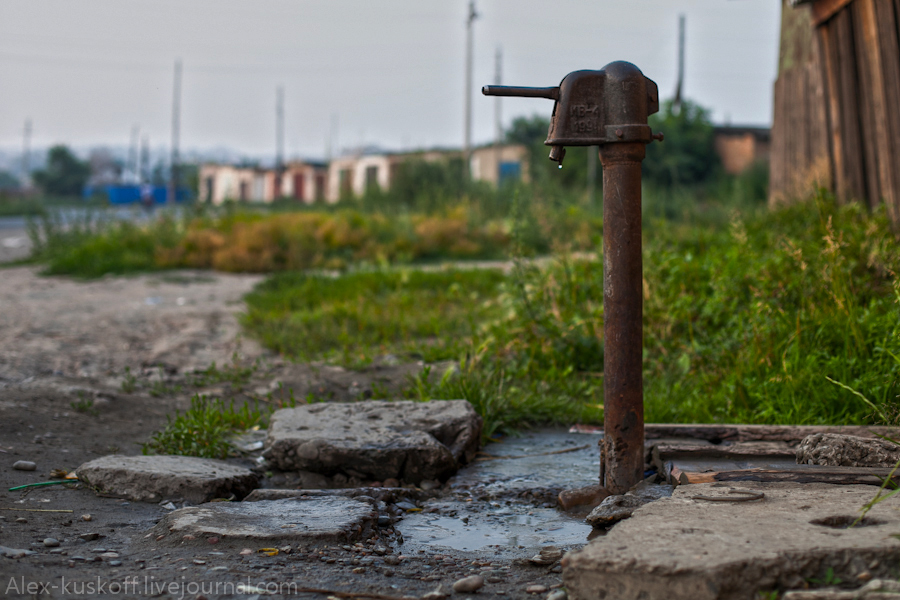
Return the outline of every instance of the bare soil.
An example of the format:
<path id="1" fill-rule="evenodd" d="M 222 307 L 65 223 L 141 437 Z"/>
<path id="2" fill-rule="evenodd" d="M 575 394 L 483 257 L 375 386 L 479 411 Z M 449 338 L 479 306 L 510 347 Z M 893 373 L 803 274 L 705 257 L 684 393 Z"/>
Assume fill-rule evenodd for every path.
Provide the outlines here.
<path id="1" fill-rule="evenodd" d="M 339 401 L 371 397 L 373 388 L 394 394 L 422 364 L 399 364 L 389 357 L 357 372 L 331 366 L 289 363 L 240 335 L 239 317 L 243 297 L 261 277 L 186 271 L 84 282 L 40 276 L 34 267 L 0 269 L 0 546 L 37 551 L 34 555 L 16 559 L 0 557 L 0 590 L 8 597 L 75 597 L 244 598 L 277 589 L 273 597 L 324 597 L 319 593 L 301 593 L 306 588 L 339 591 L 338 597 L 417 597 L 466 575 L 484 572 L 488 582 L 478 596 L 503 598 L 524 597 L 527 585 L 559 586 L 558 564 L 536 567 L 519 560 L 501 560 L 478 553 L 414 551 L 409 557 L 390 535 L 369 539 L 360 547 L 294 548 L 271 557 L 256 551 L 242 555 L 235 547 L 157 546 L 147 533 L 168 510 L 162 506 L 99 496 L 83 486 L 50 486 L 10 492 L 9 487 L 50 480 L 52 469 L 74 470 L 86 461 L 109 453 L 136 454 L 173 412 L 187 408 L 192 395 L 199 392 L 235 399 L 278 403 L 292 393 L 300 400 L 310 393 Z M 214 364 L 221 368 L 234 362 L 244 367 L 255 364 L 248 382 L 214 381 L 197 388 L 190 374 Z M 265 472 L 265 487 L 296 487 L 299 482 L 289 474 Z M 195 586 L 215 582 L 231 583 L 230 593 L 211 593 Z M 20 459 L 37 463 L 36 471 L 14 470 L 11 465 Z M 329 486 L 361 485 L 368 482 L 330 481 Z M 240 594 L 233 586 L 239 582 L 252 586 Z M 58 539 L 59 547 L 43 545 L 46 538 Z M 234 459 L 253 467 L 251 458 Z"/>

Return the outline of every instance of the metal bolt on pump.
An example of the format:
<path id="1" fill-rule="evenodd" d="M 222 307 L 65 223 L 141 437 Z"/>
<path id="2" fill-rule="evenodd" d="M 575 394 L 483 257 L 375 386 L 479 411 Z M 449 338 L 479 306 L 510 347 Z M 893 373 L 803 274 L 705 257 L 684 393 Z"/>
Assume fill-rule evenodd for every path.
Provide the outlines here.
<path id="1" fill-rule="evenodd" d="M 562 165 L 566 146 L 598 146 L 603 172 L 604 341 L 604 438 L 602 443 L 600 484 L 611 494 L 621 494 L 642 480 L 644 460 L 644 434 L 642 368 L 642 328 L 641 165 L 648 144 L 654 139 L 662 140 L 662 134 L 652 135 L 647 118 L 659 110 L 657 85 L 630 62 L 616 61 L 597 71 L 585 70 L 568 73 L 557 87 L 540 88 L 501 86 L 484 86 L 483 95 L 549 98 L 555 100 L 546 145 L 551 146 L 549 158 Z"/>

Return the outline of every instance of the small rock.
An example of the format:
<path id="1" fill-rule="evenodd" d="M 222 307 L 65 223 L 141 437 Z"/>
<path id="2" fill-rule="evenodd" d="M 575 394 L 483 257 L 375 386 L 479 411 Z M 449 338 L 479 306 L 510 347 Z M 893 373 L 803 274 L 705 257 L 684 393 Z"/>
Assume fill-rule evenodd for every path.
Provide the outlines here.
<path id="1" fill-rule="evenodd" d="M 98 556 L 100 556 L 104 558 L 110 558 L 112 559 L 119 558 L 119 554 L 115 552 L 109 551 L 107 552 L 102 553 Z"/>
<path id="2" fill-rule="evenodd" d="M 28 522 L 27 519 L 26 519 L 22 517 L 18 517 L 20 518 L 16 518 L 15 522 L 17 523 L 24 524 Z"/>
<path id="3" fill-rule="evenodd" d="M 595 527 L 607 527 L 619 521 L 630 517 L 636 509 L 641 507 L 645 502 L 639 497 L 632 495 L 614 495 L 606 498 L 595 508 L 591 512 L 586 519 L 587 523 Z"/>
<path id="4" fill-rule="evenodd" d="M 171 502 L 168 502 L 162 505 L 163 510 L 164 509 L 172 511 L 172 510 L 176 510 L 176 508 L 177 508 L 175 504 Z"/>
<path id="5" fill-rule="evenodd" d="M 4 556 L 8 558 L 16 559 L 31 555 L 36 554 L 35 551 L 24 549 L 8 548 L 10 547 L 0 546 L 0 556 Z"/>
<path id="6" fill-rule="evenodd" d="M 403 511 L 407 511 L 414 510 L 418 508 L 415 504 L 407 500 L 403 500 L 394 504 Z"/>
<path id="7" fill-rule="evenodd" d="M 484 578 L 480 575 L 473 575 L 461 579 L 455 582 L 452 587 L 455 592 L 462 593 L 473 593 L 484 586 Z"/>
<path id="8" fill-rule="evenodd" d="M 563 551 L 554 546 L 547 546 L 542 548 L 539 554 L 534 556 L 530 560 L 530 562 L 537 565 L 550 565 L 560 560 L 563 555 Z"/>
<path id="9" fill-rule="evenodd" d="M 390 525 L 391 523 L 391 519 L 389 516 L 385 515 L 380 515 L 378 518 L 377 523 L 379 527 L 386 527 Z"/>
<path id="10" fill-rule="evenodd" d="M 567 600 L 567 591 L 562 589 L 558 589 L 549 593 L 546 600 Z"/>
<path id="11" fill-rule="evenodd" d="M 219 542 L 219 538 L 215 536 L 212 536 L 206 539 L 209 544 L 216 544 Z"/>
<path id="12" fill-rule="evenodd" d="M 548 590 L 547 586 L 542 585 L 538 584 L 530 585 L 526 588 L 526 593 L 533 594 L 541 594 L 547 592 Z"/>
<path id="13" fill-rule="evenodd" d="M 279 548 L 279 552 L 286 554 L 291 554 L 293 550 L 293 549 L 290 545 L 286 545 Z"/>
<path id="14" fill-rule="evenodd" d="M 440 483 L 432 480 L 423 480 L 419 485 L 420 488 L 425 491 L 430 491 L 440 487 Z"/>
<path id="15" fill-rule="evenodd" d="M 384 563 L 391 566 L 398 566 L 401 562 L 401 558 L 395 555 L 389 555 L 384 558 Z"/>
<path id="16" fill-rule="evenodd" d="M 36 471 L 36 462 L 21 460 L 17 461 L 13 464 L 13 469 L 17 470 L 28 471 Z"/>
<path id="17" fill-rule="evenodd" d="M 60 546 L 60 541 L 54 538 L 48 537 L 43 540 L 43 545 L 46 547 L 56 547 Z"/>
<path id="18" fill-rule="evenodd" d="M 199 559 L 194 559 L 193 562 L 193 564 L 198 565 L 205 565 L 207 561 Z"/>
<path id="19" fill-rule="evenodd" d="M 426 594 L 421 597 L 421 600 L 443 600 L 449 597 L 452 594 L 441 585 L 439 585 L 435 590 Z"/>
<path id="20" fill-rule="evenodd" d="M 357 574 L 362 574 L 366 572 L 366 568 L 364 567 L 357 567 L 352 570 L 352 573 Z"/>
<path id="21" fill-rule="evenodd" d="M 888 468 L 894 465 L 900 458 L 900 447 L 890 441 L 842 434 L 822 433 L 817 433 L 810 435 L 803 439 L 797 449 L 796 460 L 798 464 L 830 466 L 861 467 L 877 467 Z"/>
<path id="22" fill-rule="evenodd" d="M 82 521 L 88 522 L 92 520 L 92 515 L 88 514 L 85 514 L 81 516 Z"/>
<path id="23" fill-rule="evenodd" d="M 239 554 L 245 556 L 249 555 L 253 555 L 253 550 L 249 548 L 245 548 L 241 550 Z"/>
<path id="24" fill-rule="evenodd" d="M 108 562 L 108 564 L 113 567 L 117 567 L 122 565 L 122 561 L 117 560 L 113 560 Z"/>
<path id="25" fill-rule="evenodd" d="M 93 541 L 99 538 L 101 534 L 94 532 L 90 532 L 92 533 L 84 533 L 79 535 L 79 538 L 85 541 Z"/>

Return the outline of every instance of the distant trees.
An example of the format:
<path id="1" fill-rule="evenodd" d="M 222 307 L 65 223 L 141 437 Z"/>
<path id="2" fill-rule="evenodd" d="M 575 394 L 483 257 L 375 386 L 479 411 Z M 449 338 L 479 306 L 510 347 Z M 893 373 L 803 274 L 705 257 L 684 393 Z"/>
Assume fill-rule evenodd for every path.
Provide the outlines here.
<path id="1" fill-rule="evenodd" d="M 670 100 L 663 103 L 659 112 L 650 116 L 649 123 L 654 133 L 661 132 L 666 136 L 664 142 L 648 144 L 646 157 L 643 163 L 643 174 L 645 181 L 663 187 L 690 185 L 707 182 L 719 172 L 720 159 L 715 150 L 714 141 L 714 131 L 709 110 L 689 100 L 683 101 L 679 111 L 673 110 L 673 104 Z"/>
<path id="2" fill-rule="evenodd" d="M 56 145 L 49 149 L 46 168 L 34 172 L 32 176 L 34 183 L 38 186 L 47 194 L 61 196 L 73 196 L 80 195 L 91 174 L 90 165 L 86 162 L 78 159 L 66 145 Z"/>

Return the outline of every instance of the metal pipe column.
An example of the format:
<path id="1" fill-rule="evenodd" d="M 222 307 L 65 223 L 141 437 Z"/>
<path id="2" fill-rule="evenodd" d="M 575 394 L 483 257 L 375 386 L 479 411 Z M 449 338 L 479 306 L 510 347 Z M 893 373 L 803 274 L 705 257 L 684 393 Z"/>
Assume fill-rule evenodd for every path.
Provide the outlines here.
<path id="1" fill-rule="evenodd" d="M 644 429 L 642 371 L 642 319 L 643 297 L 641 223 L 641 164 L 646 152 L 645 142 L 603 144 L 599 152 L 603 173 L 604 356 L 604 433 L 601 484 L 612 494 L 622 494 L 642 480 L 644 459 Z"/>

